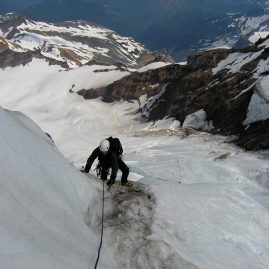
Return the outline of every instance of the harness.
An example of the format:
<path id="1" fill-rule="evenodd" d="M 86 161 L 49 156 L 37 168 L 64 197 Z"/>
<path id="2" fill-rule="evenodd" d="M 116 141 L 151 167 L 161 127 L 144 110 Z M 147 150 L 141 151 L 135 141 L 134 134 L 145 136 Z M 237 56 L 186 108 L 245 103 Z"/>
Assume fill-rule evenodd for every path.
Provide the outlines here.
<path id="1" fill-rule="evenodd" d="M 102 167 L 100 161 L 99 161 L 95 169 L 93 170 L 96 170 L 96 174 L 99 179 L 101 176 L 101 171 Z"/>

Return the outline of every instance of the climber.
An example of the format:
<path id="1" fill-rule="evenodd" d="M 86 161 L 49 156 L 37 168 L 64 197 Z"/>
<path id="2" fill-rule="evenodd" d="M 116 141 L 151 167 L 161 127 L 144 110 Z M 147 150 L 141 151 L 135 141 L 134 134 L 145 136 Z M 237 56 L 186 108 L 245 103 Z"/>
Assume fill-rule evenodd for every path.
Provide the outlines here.
<path id="1" fill-rule="evenodd" d="M 97 166 L 97 175 L 101 175 L 100 176 L 102 180 L 106 180 L 109 173 L 109 169 L 111 168 L 111 175 L 109 180 L 107 184 L 110 188 L 115 182 L 118 170 L 119 169 L 122 171 L 121 184 L 127 187 L 132 187 L 132 183 L 127 180 L 129 173 L 129 169 L 122 159 L 120 155 L 118 155 L 116 148 L 112 147 L 110 144 L 114 145 L 111 137 L 107 139 L 101 140 L 100 144 L 92 153 L 89 157 L 86 164 L 85 168 L 81 170 L 82 172 L 89 173 L 89 172 L 94 161 L 98 158 L 99 162 Z M 113 138 L 116 139 L 118 138 Z M 122 154 L 122 149 L 121 152 Z"/>

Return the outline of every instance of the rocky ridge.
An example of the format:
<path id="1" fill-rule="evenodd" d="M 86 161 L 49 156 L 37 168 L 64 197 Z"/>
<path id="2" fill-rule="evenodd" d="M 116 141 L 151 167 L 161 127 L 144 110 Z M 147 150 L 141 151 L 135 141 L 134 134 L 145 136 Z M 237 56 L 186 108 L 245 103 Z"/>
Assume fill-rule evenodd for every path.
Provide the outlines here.
<path id="1" fill-rule="evenodd" d="M 255 45 L 242 49 L 222 49 L 212 50 L 194 54 L 188 57 L 187 65 L 172 64 L 161 68 L 147 71 L 143 73 L 136 72 L 101 89 L 94 89 L 102 95 L 105 102 L 113 102 L 121 99 L 128 100 L 137 100 L 140 105 L 139 113 L 141 112 L 143 118 L 149 121 L 156 121 L 168 116 L 178 120 L 184 125 L 187 115 L 194 115 L 196 118 L 195 112 L 203 110 L 206 114 L 206 121 L 213 126 L 213 132 L 229 135 L 237 135 L 238 139 L 237 143 L 247 149 L 252 150 L 266 149 L 269 148 L 269 121 L 268 117 L 259 117 L 252 122 L 246 123 L 249 116 L 250 105 L 257 93 L 257 83 L 268 76 L 269 38 L 258 41 Z M 91 90 L 84 91 L 84 97 L 89 98 Z M 260 100 L 266 104 L 267 100 Z"/>

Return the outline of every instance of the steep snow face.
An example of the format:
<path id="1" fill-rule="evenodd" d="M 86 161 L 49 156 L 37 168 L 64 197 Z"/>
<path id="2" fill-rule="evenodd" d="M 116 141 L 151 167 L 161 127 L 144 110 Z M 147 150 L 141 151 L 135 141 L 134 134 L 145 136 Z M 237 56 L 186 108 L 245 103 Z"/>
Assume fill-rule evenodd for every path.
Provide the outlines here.
<path id="1" fill-rule="evenodd" d="M 89 268 L 89 264 L 93 267 L 100 238 L 96 233 L 99 228 L 95 222 L 97 209 L 99 212 L 100 199 L 92 183 L 71 165 L 64 158 L 53 143 L 42 130 L 29 119 L 19 112 L 10 112 L 0 108 L 1 131 L 0 140 L 1 151 L 0 156 L 1 167 L 0 172 L 0 205 L 0 235 L 1 239 L 0 268 L 47 268 L 71 269 L 84 268 Z M 103 250 L 104 256 L 100 262 L 101 268 L 115 268 L 112 255 L 107 251 L 105 241 Z"/>
<path id="2" fill-rule="evenodd" d="M 112 31 L 97 25 L 82 21 L 72 22 L 66 22 L 59 24 L 52 24 L 41 22 L 30 21 L 22 17 L 17 17 L 11 14 L 9 18 L 6 14 L 0 21 L 1 35 L 13 44 L 10 49 L 14 50 L 14 44 L 19 47 L 20 51 L 40 51 L 43 56 L 59 61 L 67 63 L 71 67 L 80 66 L 92 60 L 95 60 L 102 63 L 112 64 L 116 62 L 121 62 L 130 66 L 136 66 L 141 56 L 150 54 L 144 46 L 136 42 L 131 38 L 123 37 Z"/>

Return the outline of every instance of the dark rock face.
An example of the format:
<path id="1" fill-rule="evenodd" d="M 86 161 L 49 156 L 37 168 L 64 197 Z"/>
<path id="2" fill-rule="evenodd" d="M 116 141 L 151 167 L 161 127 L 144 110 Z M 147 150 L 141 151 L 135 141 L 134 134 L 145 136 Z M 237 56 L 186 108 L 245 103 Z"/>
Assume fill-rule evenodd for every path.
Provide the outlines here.
<path id="1" fill-rule="evenodd" d="M 4 52 L 5 51 L 9 48 L 8 44 L 5 40 L 5 39 L 0 37 L 0 53 Z"/>
<path id="2" fill-rule="evenodd" d="M 8 47 L 7 49 L 2 52 L 2 54 L 0 51 L 0 68 L 13 67 L 15 67 L 21 65 L 25 65 L 31 62 L 34 58 L 43 59 L 47 61 L 50 65 L 58 65 L 63 67 L 64 68 L 68 68 L 68 67 L 67 63 L 54 60 L 50 58 L 45 57 L 38 51 L 30 52 L 32 51 L 24 52 L 18 52 L 11 50 Z"/>
<path id="3" fill-rule="evenodd" d="M 208 69 L 216 67 L 219 62 L 224 59 L 229 55 L 229 53 L 233 52 L 234 50 L 221 49 L 217 49 L 217 50 L 208 51 L 197 53 L 195 53 L 189 56 L 187 60 L 188 64 L 189 65 L 187 65 L 191 72 L 192 71 L 196 71 L 201 69 L 204 70 L 208 70 Z"/>
<path id="4" fill-rule="evenodd" d="M 248 150 L 255 150 L 268 149 L 269 147 L 269 120 L 265 120 L 267 121 L 262 121 L 251 124 L 244 132 L 241 132 L 240 138 L 238 143 L 239 145 L 244 147 Z"/>
<path id="5" fill-rule="evenodd" d="M 261 59 L 267 59 L 269 55 L 267 49 L 264 49 L 259 56 L 243 65 L 238 72 L 232 72 L 228 69 L 224 68 L 213 74 L 212 69 L 218 66 L 219 62 L 227 58 L 228 54 L 240 52 L 240 54 L 256 52 L 260 50 L 257 47 L 253 46 L 243 50 L 237 50 L 233 49 L 229 50 L 222 49 L 209 51 L 195 54 L 189 57 L 187 65 L 183 66 L 174 64 L 142 73 L 134 73 L 102 89 L 103 93 L 103 100 L 106 102 L 111 102 L 122 99 L 127 100 L 138 100 L 141 96 L 146 94 L 148 98 L 156 96 L 147 112 L 147 120 L 153 121 L 161 119 L 167 116 L 173 117 L 183 123 L 187 115 L 191 114 L 201 109 L 205 110 L 207 114 L 207 120 L 213 122 L 215 128 L 214 132 L 218 132 L 224 134 L 234 134 L 239 136 L 238 144 L 243 147 L 249 150 L 255 150 L 269 148 L 269 121 L 257 122 L 247 128 L 242 124 L 246 118 L 247 110 L 253 93 L 255 89 L 255 83 L 257 79 L 253 77 L 253 73 Z"/>
<path id="6" fill-rule="evenodd" d="M 17 14 L 9 14 L 11 13 L 4 15 L 1 16 L 0 21 L 0 28 L 4 33 L 9 31 L 10 28 L 15 28 L 20 25 L 26 23 L 26 21 L 25 17 L 22 16 Z"/>
<path id="7" fill-rule="evenodd" d="M 98 89 L 92 89 L 88 90 L 84 89 L 78 91 L 77 94 L 82 96 L 86 99 L 94 99 L 100 97 L 104 95 L 104 89 L 102 88 Z"/>
<path id="8" fill-rule="evenodd" d="M 153 96 L 160 92 L 162 85 L 171 79 L 176 76 L 177 72 L 182 68 L 178 65 L 170 65 L 172 66 L 161 69 L 157 72 L 150 70 L 146 72 L 142 73 L 135 72 L 133 74 L 115 82 L 112 84 L 107 86 L 104 90 L 103 100 L 106 102 L 111 102 L 122 99 L 129 100 L 139 99 L 140 96 L 146 94 L 149 96 Z M 151 86 L 156 85 L 156 88 Z"/>

